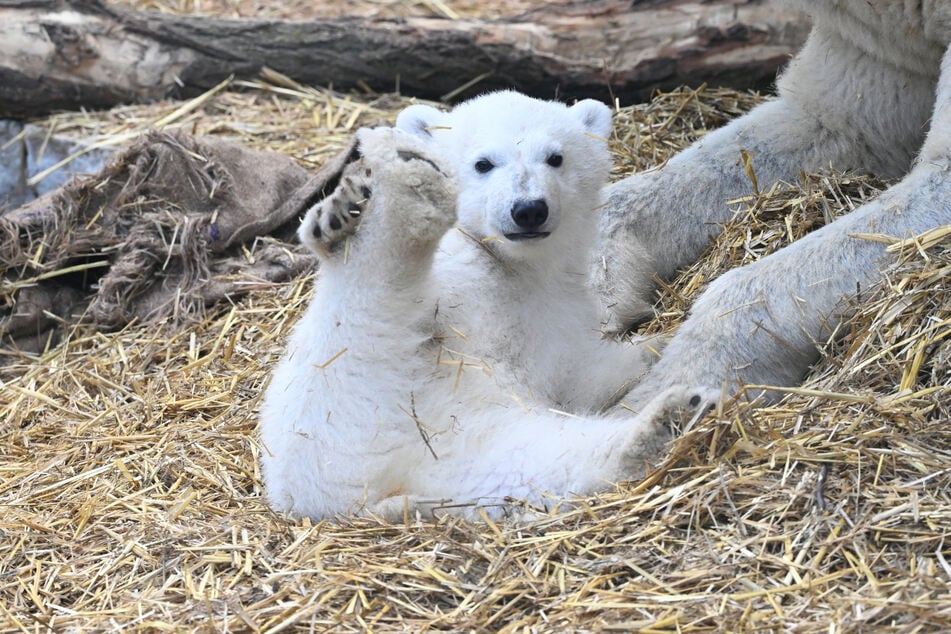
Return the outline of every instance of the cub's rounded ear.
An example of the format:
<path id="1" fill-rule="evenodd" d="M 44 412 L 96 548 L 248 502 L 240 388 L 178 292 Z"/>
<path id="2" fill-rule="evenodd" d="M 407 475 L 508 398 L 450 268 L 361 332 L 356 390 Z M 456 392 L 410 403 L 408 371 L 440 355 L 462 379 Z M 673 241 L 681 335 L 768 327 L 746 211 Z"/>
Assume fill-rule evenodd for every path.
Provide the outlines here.
<path id="1" fill-rule="evenodd" d="M 607 138 L 610 134 L 612 123 L 612 114 L 610 108 L 601 102 L 591 99 L 585 99 L 570 107 L 569 111 L 573 114 L 580 120 L 586 131 L 600 137 Z"/>
<path id="2" fill-rule="evenodd" d="M 418 104 L 407 107 L 399 113 L 396 122 L 397 128 L 426 140 L 432 139 L 432 129 L 443 124 L 446 118 L 446 114 L 430 106 Z"/>

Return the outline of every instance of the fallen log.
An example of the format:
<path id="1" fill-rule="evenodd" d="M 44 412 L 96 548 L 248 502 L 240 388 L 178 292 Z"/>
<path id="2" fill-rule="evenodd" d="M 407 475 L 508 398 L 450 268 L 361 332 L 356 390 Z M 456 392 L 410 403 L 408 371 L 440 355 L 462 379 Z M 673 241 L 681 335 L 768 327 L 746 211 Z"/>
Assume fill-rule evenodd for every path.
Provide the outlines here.
<path id="1" fill-rule="evenodd" d="M 398 89 L 405 94 L 450 101 L 490 89 L 510 86 L 536 96 L 567 98 L 616 95 L 624 102 L 644 99 L 653 89 L 708 82 L 737 87 L 764 86 L 805 37 L 809 22 L 801 14 L 777 6 L 774 0 L 653 0 L 550 3 L 544 8 L 504 22 L 426 18 L 385 19 L 349 18 L 302 22 L 185 16 L 133 11 L 94 0 L 0 0 L 0 116 L 29 117 L 60 109 L 105 108 L 124 102 L 140 102 L 171 96 L 185 97 L 200 93 L 229 76 L 254 76 L 266 65 L 304 84 L 387 91 Z"/>

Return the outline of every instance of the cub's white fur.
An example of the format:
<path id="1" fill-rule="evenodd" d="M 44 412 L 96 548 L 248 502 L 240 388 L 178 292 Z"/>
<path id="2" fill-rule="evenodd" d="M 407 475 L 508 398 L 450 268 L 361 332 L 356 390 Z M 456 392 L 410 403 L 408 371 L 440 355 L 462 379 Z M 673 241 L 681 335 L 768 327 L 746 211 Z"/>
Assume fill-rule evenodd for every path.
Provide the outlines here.
<path id="1" fill-rule="evenodd" d="M 361 157 L 345 168 L 337 191 L 307 212 L 299 237 L 322 257 L 315 296 L 296 328 L 267 391 L 262 413 L 263 471 L 268 498 L 275 509 L 316 518 L 366 511 L 392 518 L 409 511 L 435 509 L 472 515 L 476 504 L 497 516 L 510 496 L 541 503 L 543 494 L 585 493 L 643 471 L 646 457 L 658 456 L 667 433 L 635 418 L 601 414 L 647 366 L 653 357 L 647 346 L 602 339 L 596 298 L 589 288 L 588 266 L 610 162 L 605 140 L 612 121 L 605 105 L 587 100 L 570 107 L 503 91 L 475 99 L 448 113 L 413 105 L 399 116 L 396 129 L 363 129 L 357 135 Z"/>
<path id="2" fill-rule="evenodd" d="M 815 14 L 814 28 L 802 51 L 792 60 L 778 82 L 778 97 L 699 141 L 657 170 L 639 174 L 612 185 L 603 219 L 603 244 L 596 263 L 599 286 L 612 328 L 620 330 L 650 312 L 654 276 L 667 277 L 700 255 L 718 226 L 731 217 L 727 201 L 752 193 L 739 158 L 742 150 L 750 154 L 761 188 L 780 178 L 794 182 L 802 170 L 859 169 L 902 180 L 879 198 L 771 256 L 722 276 L 705 291 L 659 361 L 624 401 L 635 407 L 680 384 L 686 399 L 701 394 L 711 399 L 734 393 L 740 384 L 784 386 L 797 384 L 841 319 L 848 300 L 879 280 L 889 257 L 883 244 L 861 238 L 861 233 L 905 237 L 951 222 L 951 58 L 951 2 L 825 0 L 799 3 Z"/>

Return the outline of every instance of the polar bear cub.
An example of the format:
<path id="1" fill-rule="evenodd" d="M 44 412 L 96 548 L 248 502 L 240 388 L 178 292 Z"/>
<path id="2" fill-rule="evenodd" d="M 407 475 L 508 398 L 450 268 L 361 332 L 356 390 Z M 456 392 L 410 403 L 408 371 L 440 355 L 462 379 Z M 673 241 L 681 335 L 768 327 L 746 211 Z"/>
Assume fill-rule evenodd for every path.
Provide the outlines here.
<path id="1" fill-rule="evenodd" d="M 294 331 L 266 392 L 261 417 L 264 483 L 273 509 L 316 518 L 352 513 L 370 513 L 394 520 L 408 511 L 504 514 L 514 498 L 542 505 L 546 496 L 589 492 L 641 473 L 647 460 L 659 456 L 668 432 L 632 417 L 602 414 L 645 369 L 656 355 L 647 342 L 623 343 L 601 338 L 597 304 L 588 277 L 602 196 L 611 165 L 605 139 L 612 123 L 608 107 L 589 99 L 570 106 L 500 91 L 463 103 L 447 114 L 419 104 L 401 112 L 395 128 L 361 129 L 356 135 L 358 151 L 343 170 L 336 190 L 308 210 L 299 232 L 302 242 L 320 255 L 321 265 L 314 297 Z"/>

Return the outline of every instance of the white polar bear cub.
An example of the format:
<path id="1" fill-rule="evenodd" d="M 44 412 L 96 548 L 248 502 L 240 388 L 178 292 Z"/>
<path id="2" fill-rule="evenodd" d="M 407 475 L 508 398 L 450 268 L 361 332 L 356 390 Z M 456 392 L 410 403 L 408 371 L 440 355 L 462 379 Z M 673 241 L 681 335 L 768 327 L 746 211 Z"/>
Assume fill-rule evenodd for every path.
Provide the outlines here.
<path id="1" fill-rule="evenodd" d="M 316 518 L 364 511 L 394 520 L 409 510 L 474 515 L 478 506 L 495 517 L 506 512 L 513 497 L 540 505 L 545 496 L 589 492 L 643 472 L 646 461 L 660 455 L 668 430 L 635 419 L 601 415 L 646 368 L 654 355 L 645 342 L 634 344 L 603 340 L 588 273 L 602 196 L 611 165 L 606 143 L 612 117 L 606 105 L 587 99 L 571 107 L 502 91 L 471 100 L 446 113 L 418 104 L 401 112 L 396 127 L 358 130 L 358 152 L 342 172 L 337 190 L 307 211 L 298 235 L 322 259 L 315 295 L 295 330 L 265 396 L 261 420 L 264 482 L 273 509 Z"/>

